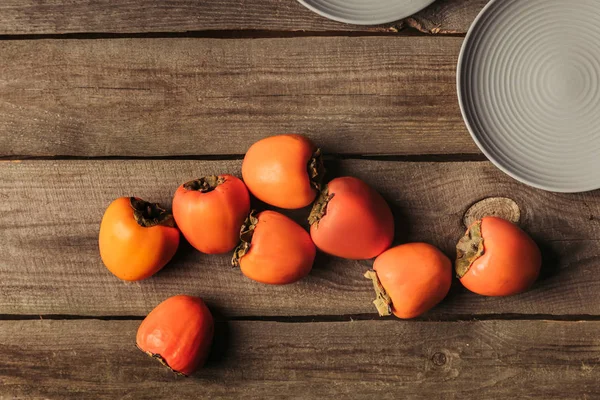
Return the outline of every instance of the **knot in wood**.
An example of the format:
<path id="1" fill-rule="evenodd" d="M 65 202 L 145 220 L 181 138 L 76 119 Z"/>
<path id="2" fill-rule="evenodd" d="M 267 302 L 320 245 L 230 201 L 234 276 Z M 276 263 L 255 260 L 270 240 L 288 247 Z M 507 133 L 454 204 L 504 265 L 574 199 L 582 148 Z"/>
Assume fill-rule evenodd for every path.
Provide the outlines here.
<path id="1" fill-rule="evenodd" d="M 447 360 L 446 356 L 444 353 L 440 352 L 436 352 L 432 357 L 431 359 L 434 365 L 438 366 L 442 366 L 446 364 Z"/>
<path id="2" fill-rule="evenodd" d="M 520 223 L 521 215 L 520 209 L 515 201 L 509 198 L 501 197 L 491 197 L 482 200 L 472 205 L 466 212 L 463 217 L 463 223 L 467 228 L 477 221 L 488 216 L 493 216 L 502 218 L 516 224 Z"/>

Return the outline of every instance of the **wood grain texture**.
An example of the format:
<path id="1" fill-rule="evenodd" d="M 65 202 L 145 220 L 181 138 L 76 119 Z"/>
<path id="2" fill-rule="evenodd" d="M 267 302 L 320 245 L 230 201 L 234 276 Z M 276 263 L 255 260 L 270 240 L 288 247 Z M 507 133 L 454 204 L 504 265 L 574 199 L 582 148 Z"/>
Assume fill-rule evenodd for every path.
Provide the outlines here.
<path id="1" fill-rule="evenodd" d="M 0 34 L 53 34 L 98 32 L 105 33 L 173 32 L 227 30 L 335 32 L 395 32 L 409 25 L 429 33 L 465 33 L 477 12 L 483 7 L 485 0 L 440 0 L 435 4 L 419 13 L 414 18 L 383 26 L 370 27 L 348 25 L 328 20 L 313 13 L 294 0 L 248 0 L 230 1 L 208 0 L 197 1 L 191 0 L 125 0 L 117 2 L 109 0 L 56 0 L 41 2 L 34 0 L 3 0 L 0 4 Z"/>
<path id="2" fill-rule="evenodd" d="M 463 223 L 466 229 L 468 228 L 477 221 L 485 217 L 494 216 L 502 218 L 515 224 L 519 224 L 521 215 L 519 207 L 512 199 L 504 197 L 489 197 L 474 204 L 466 211 L 463 217 Z"/>
<path id="3" fill-rule="evenodd" d="M 253 399 L 276 398 L 314 399 L 321 398 L 370 399 L 376 398 L 445 399 L 483 398 L 488 399 L 594 399 L 600 397 L 600 355 L 599 322 L 500 321 L 439 323 L 386 321 L 365 321 L 326 323 L 231 322 L 217 327 L 217 342 L 207 366 L 190 378 L 178 377 L 134 347 L 135 333 L 140 321 L 3 321 L 0 325 L 0 347 L 4 356 L 0 369 L 0 397 L 9 398 L 147 399 L 164 398 L 190 399 L 205 398 Z"/>
<path id="4" fill-rule="evenodd" d="M 408 18 L 403 21 L 404 26 L 411 27 L 425 33 L 436 34 L 461 34 L 466 33 L 477 15 L 490 0 L 438 0 L 426 9 Z"/>
<path id="5" fill-rule="evenodd" d="M 241 161 L 156 161 L 37 161 L 0 163 L 0 281 L 0 314 L 144 315 L 168 296 L 183 293 L 201 296 L 228 316 L 260 316 L 374 314 L 372 284 L 362 276 L 371 265 L 369 261 L 348 261 L 319 255 L 310 276 L 294 285 L 275 287 L 252 282 L 229 265 L 229 256 L 203 256 L 184 244 L 172 263 L 150 280 L 127 285 L 111 275 L 103 266 L 98 255 L 97 236 L 102 214 L 110 202 L 117 197 L 134 195 L 168 204 L 178 185 L 193 178 L 225 172 L 239 173 Z M 472 204 L 486 197 L 510 197 L 520 206 L 522 225 L 540 245 L 544 254 L 542 278 L 530 292 L 507 298 L 486 298 L 469 293 L 457 283 L 448 298 L 423 319 L 451 319 L 458 315 L 513 314 L 600 315 L 598 266 L 600 262 L 600 197 L 598 193 L 572 194 L 552 194 L 524 186 L 504 175 L 487 162 L 446 163 L 381 162 L 362 160 L 329 161 L 330 176 L 352 175 L 367 180 L 391 202 L 397 221 L 397 241 L 424 241 L 438 246 L 452 258 L 457 240 L 464 234 L 463 215 Z M 308 210 L 291 213 L 297 218 L 307 217 Z"/>
<path id="6" fill-rule="evenodd" d="M 286 39 L 182 39 L 40 40 L 0 41 L 0 156 L 158 156 L 243 154 L 253 142 L 267 135 L 294 132 L 308 134 L 329 152 L 348 154 L 480 154 L 468 134 L 459 111 L 455 87 L 455 67 L 462 38 L 410 37 L 391 38 L 373 37 L 310 37 Z"/>

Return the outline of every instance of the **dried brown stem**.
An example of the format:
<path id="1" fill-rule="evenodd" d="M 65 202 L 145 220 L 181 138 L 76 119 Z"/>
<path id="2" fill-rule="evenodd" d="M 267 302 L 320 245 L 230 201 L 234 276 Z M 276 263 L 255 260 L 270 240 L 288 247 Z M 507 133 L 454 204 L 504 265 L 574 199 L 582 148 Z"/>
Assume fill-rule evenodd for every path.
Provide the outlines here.
<path id="1" fill-rule="evenodd" d="M 392 306 L 393 304 L 391 299 L 382 285 L 378 277 L 377 273 L 373 270 L 368 270 L 364 275 L 364 277 L 371 280 L 376 294 L 376 298 L 373 302 L 377 309 L 380 316 L 388 316 L 392 314 Z"/>

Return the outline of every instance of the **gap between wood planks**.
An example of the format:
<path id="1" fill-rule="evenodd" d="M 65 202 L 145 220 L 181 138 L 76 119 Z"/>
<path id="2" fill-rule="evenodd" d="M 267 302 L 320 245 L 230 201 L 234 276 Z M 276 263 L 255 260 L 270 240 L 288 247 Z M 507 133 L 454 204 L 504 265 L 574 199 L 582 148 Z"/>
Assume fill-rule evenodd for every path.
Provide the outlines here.
<path id="1" fill-rule="evenodd" d="M 198 38 L 221 39 L 249 39 L 282 38 L 321 37 L 363 37 L 367 36 L 392 37 L 404 36 L 411 37 L 465 37 L 467 33 L 427 33 L 411 27 L 407 27 L 399 30 L 392 28 L 386 31 L 314 31 L 279 31 L 257 30 L 212 30 L 177 32 L 159 32 L 125 33 L 97 32 L 50 34 L 20 34 L 0 35 L 0 41 L 15 40 L 71 39 L 78 40 L 111 39 L 154 38 Z"/>
<path id="2" fill-rule="evenodd" d="M 32 156 L 22 155 L 0 156 L 0 162 L 5 161 L 19 161 L 23 160 L 32 161 L 97 161 L 120 160 L 168 160 L 193 161 L 243 160 L 244 154 L 223 154 L 221 155 L 202 155 L 192 156 L 188 155 L 174 156 L 95 156 L 91 157 L 63 155 L 49 156 Z M 432 154 L 410 155 L 371 155 L 349 154 L 324 154 L 325 161 L 346 160 L 361 160 L 382 161 L 405 162 L 473 162 L 488 161 L 486 157 L 482 154 Z"/>
<path id="3" fill-rule="evenodd" d="M 294 323 L 342 322 L 363 321 L 387 321 L 394 320 L 400 322 L 408 322 L 412 321 L 421 322 L 465 322 L 488 321 L 541 321 L 587 322 L 600 321 L 600 315 L 581 314 L 577 315 L 531 314 L 506 313 L 502 314 L 492 314 L 466 315 L 461 314 L 432 317 L 423 316 L 409 320 L 403 320 L 392 317 L 382 318 L 374 313 L 368 314 L 329 315 L 267 316 L 248 316 L 226 317 L 216 315 L 215 319 L 219 321 L 252 321 Z M 92 320 L 115 321 L 142 321 L 146 316 L 102 316 L 58 314 L 30 314 L 24 315 L 0 314 L 0 321 L 19 320 Z"/>

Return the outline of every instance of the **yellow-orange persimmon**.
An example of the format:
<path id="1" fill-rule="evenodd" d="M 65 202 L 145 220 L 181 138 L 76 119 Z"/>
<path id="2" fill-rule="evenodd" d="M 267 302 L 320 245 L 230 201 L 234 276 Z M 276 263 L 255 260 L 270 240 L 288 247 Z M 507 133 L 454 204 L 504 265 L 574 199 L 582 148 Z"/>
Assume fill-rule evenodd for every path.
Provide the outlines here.
<path id="1" fill-rule="evenodd" d="M 253 280 L 268 284 L 287 284 L 295 282 L 303 278 L 311 271 L 316 253 L 316 249 L 308 233 L 293 220 L 275 211 L 264 211 L 256 215 L 251 213 L 242 229 L 241 236 L 242 242 L 235 252 L 233 259 L 234 266 L 239 266 L 243 274 Z"/>
<path id="2" fill-rule="evenodd" d="M 457 247 L 456 272 L 462 284 L 471 291 L 486 296 L 506 296 L 520 293 L 530 288 L 539 276 L 542 260 L 540 251 L 537 245 L 526 233 L 513 223 L 498 217 L 486 217 L 471 225 L 464 237 L 459 240 Z"/>
<path id="3" fill-rule="evenodd" d="M 369 259 L 377 256 L 390 247 L 394 236 L 394 221 L 392 213 L 388 205 L 381 195 L 360 179 L 352 177 L 343 177 L 334 179 L 328 183 L 315 204 L 309 218 L 311 236 L 316 246 L 325 253 L 349 259 Z"/>
<path id="4" fill-rule="evenodd" d="M 253 195 L 267 204 L 286 209 L 297 209 L 310 205 L 316 197 L 324 171 L 320 155 L 320 151 L 312 141 L 301 135 L 288 134 L 269 137 L 261 140 L 252 145 L 245 155 L 242 167 L 242 176 L 248 188 Z"/>
<path id="5" fill-rule="evenodd" d="M 365 276 L 373 281 L 377 296 L 374 302 L 381 316 L 393 314 L 400 318 L 407 319 L 416 317 L 426 312 L 443 300 L 449 291 L 452 280 L 452 263 L 449 258 L 434 246 L 424 243 L 408 243 L 389 249 L 376 258 L 372 271 L 368 271 Z"/>
<path id="6" fill-rule="evenodd" d="M 199 251 L 209 254 L 217 254 L 229 252 L 235 248 L 239 242 L 239 235 L 240 229 L 250 210 L 250 199 L 248 191 L 244 183 L 239 179 L 231 175 L 224 174 L 219 176 L 210 176 L 185 183 L 178 188 L 173 199 L 173 214 L 178 227 L 189 243 Z"/>
<path id="7" fill-rule="evenodd" d="M 138 348 L 161 362 L 175 372 L 185 375 L 191 375 L 195 370 L 203 365 L 209 353 L 214 333 L 214 323 L 212 315 L 201 298 L 183 295 L 178 295 L 167 299 L 154 308 L 143 321 L 137 331 L 136 342 Z"/>
<path id="8" fill-rule="evenodd" d="M 175 227 L 172 215 L 157 204 L 147 202 L 135 197 L 122 197 L 111 203 L 105 212 L 101 223 L 99 237 L 99 249 L 102 260 L 105 265 L 114 275 L 123 280 L 136 281 L 150 277 L 164 267 L 174 255 L 178 247 L 180 236 L 179 230 Z"/>

